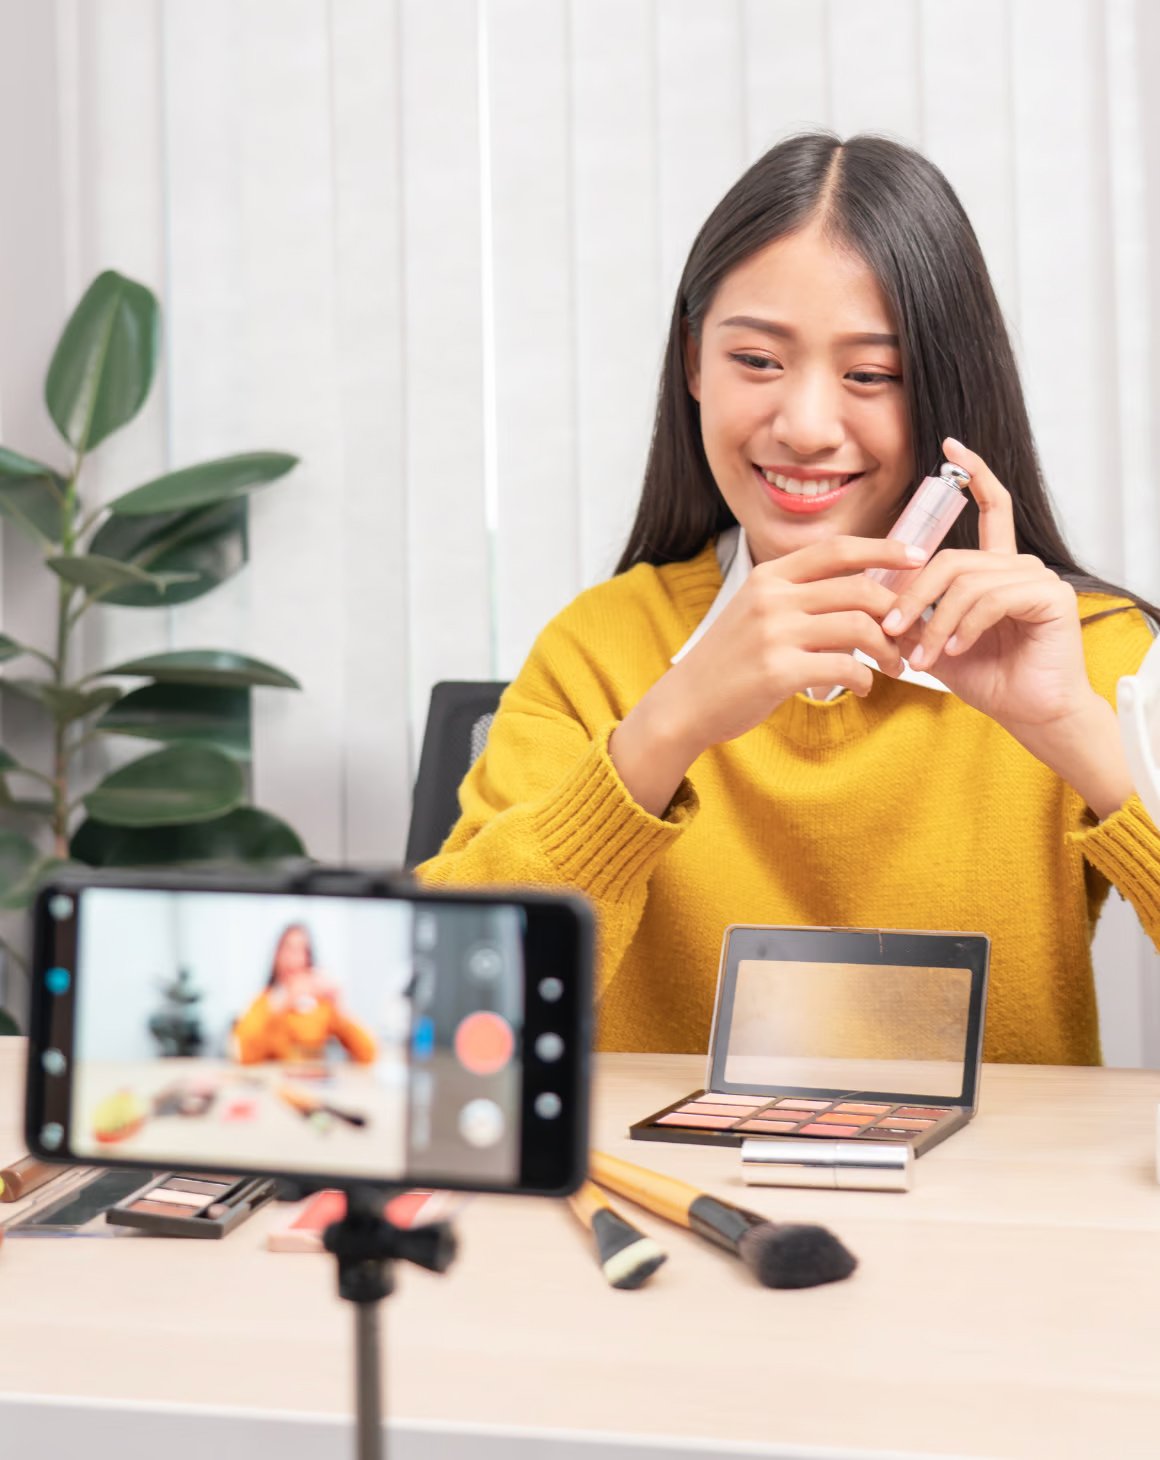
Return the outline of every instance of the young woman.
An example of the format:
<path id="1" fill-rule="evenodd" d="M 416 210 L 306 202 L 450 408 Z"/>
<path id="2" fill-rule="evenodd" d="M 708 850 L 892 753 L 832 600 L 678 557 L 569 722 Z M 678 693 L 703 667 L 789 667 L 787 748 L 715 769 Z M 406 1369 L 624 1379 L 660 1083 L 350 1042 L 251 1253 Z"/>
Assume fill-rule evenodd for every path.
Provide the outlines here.
<path id="1" fill-rule="evenodd" d="M 243 1065 L 267 1061 L 321 1060 L 331 1039 L 337 1040 L 355 1062 L 370 1063 L 376 1058 L 376 1042 L 371 1034 L 342 1010 L 337 989 L 317 966 L 309 932 L 302 924 L 290 924 L 280 934 L 266 987 L 233 1028 L 235 1056 Z"/>
<path id="2" fill-rule="evenodd" d="M 501 704 L 486 747 L 461 789 L 462 816 L 440 854 L 418 870 L 429 884 L 520 883 L 577 888 L 594 902 L 600 927 L 599 1022 L 603 1049 L 701 1052 L 707 1046 L 722 930 L 732 922 L 983 931 L 993 939 L 985 1058 L 1083 1064 L 1101 1057 L 1089 943 L 1110 884 L 1131 900 L 1150 936 L 1160 935 L 1160 835 L 1131 789 L 1113 707 L 1118 677 L 1135 671 L 1151 642 L 1150 604 L 1083 573 L 1064 544 L 1042 480 L 1011 348 L 976 237 L 946 178 L 919 154 L 884 139 L 807 134 L 782 143 L 753 165 L 715 209 L 691 248 L 673 313 L 642 499 L 616 578 L 582 594 L 544 630 Z M 886 534 L 920 480 L 947 459 L 969 472 L 972 501 L 939 551 L 919 567 Z M 901 593 L 864 576 L 870 567 L 913 569 Z"/>

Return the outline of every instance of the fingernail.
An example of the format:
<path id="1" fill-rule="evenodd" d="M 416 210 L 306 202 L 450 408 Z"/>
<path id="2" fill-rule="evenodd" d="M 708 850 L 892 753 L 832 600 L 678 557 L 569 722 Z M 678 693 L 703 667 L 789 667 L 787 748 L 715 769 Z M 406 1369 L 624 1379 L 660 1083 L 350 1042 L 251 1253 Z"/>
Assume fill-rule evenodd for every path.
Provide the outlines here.
<path id="1" fill-rule="evenodd" d="M 912 666 L 919 667 L 924 662 L 925 656 L 923 647 L 920 643 L 914 650 L 909 657 L 909 662 Z"/>
<path id="2" fill-rule="evenodd" d="M 883 621 L 883 628 L 885 632 L 890 633 L 894 632 L 902 623 L 902 615 L 900 610 L 896 608 L 891 610 Z"/>
<path id="3" fill-rule="evenodd" d="M 945 647 L 944 652 L 953 654 L 957 652 L 958 642 L 956 635 L 952 635 L 947 641 Z"/>
<path id="4" fill-rule="evenodd" d="M 950 446 L 959 450 L 965 450 L 966 448 L 955 438 L 947 436 L 949 437 L 944 438 L 944 445 L 950 444 Z"/>
<path id="5" fill-rule="evenodd" d="M 905 550 L 905 555 L 908 561 L 915 564 L 921 564 L 927 562 L 927 554 L 925 550 L 917 545 L 908 545 Z"/>

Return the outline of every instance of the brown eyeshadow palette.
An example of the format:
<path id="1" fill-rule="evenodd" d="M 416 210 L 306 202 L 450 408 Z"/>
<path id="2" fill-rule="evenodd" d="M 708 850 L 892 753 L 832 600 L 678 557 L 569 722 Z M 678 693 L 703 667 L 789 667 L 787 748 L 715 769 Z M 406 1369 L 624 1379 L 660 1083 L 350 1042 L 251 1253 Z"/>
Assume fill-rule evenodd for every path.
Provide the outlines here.
<path id="1" fill-rule="evenodd" d="M 106 1221 L 114 1225 L 132 1227 L 163 1236 L 220 1239 L 276 1194 L 276 1181 L 268 1178 L 169 1173 L 138 1189 L 106 1212 Z"/>
<path id="2" fill-rule="evenodd" d="M 970 1119 L 970 1109 L 843 1097 L 827 1099 L 755 1095 L 702 1091 L 683 1098 L 630 1127 L 632 1139 L 735 1146 L 755 1137 L 888 1141 L 908 1143 L 916 1156 L 940 1142 Z"/>

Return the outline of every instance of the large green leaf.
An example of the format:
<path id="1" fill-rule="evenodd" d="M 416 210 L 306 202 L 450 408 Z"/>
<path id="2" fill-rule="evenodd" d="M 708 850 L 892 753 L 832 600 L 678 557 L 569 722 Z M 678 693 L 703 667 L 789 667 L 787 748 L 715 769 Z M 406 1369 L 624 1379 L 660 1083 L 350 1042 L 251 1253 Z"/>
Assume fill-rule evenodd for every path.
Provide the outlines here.
<path id="1" fill-rule="evenodd" d="M 241 807 L 222 817 L 194 824 L 158 826 L 147 829 L 112 826 L 89 819 L 82 824 L 72 838 L 70 852 L 73 858 L 92 866 L 147 866 L 208 863 L 251 863 L 301 857 L 305 853 L 299 838 L 288 825 L 270 814 L 252 807 Z"/>
<path id="2" fill-rule="evenodd" d="M 41 854 L 30 840 L 17 832 L 0 829 L 0 901 L 21 884 L 41 858 Z"/>
<path id="3" fill-rule="evenodd" d="M 238 807 L 245 793 L 242 771 L 235 761 L 212 748 L 178 744 L 150 754 L 112 773 L 83 800 L 90 817 L 119 826 L 142 827 L 212 820 Z"/>
<path id="4" fill-rule="evenodd" d="M 154 574 L 133 565 L 91 554 L 53 557 L 46 559 L 46 565 L 66 582 L 83 588 L 94 597 L 102 597 L 110 590 L 129 586 L 153 592 L 155 602 L 160 602 L 160 595 L 173 581 L 183 581 L 186 575 Z"/>
<path id="5" fill-rule="evenodd" d="M 98 721 L 94 728 L 100 731 L 161 741 L 207 744 L 236 759 L 247 760 L 250 754 L 250 695 L 247 689 L 196 685 L 155 683 L 127 694 Z"/>
<path id="6" fill-rule="evenodd" d="M 121 697 L 123 691 L 113 686 L 103 686 L 87 690 L 66 686 L 58 686 L 46 681 L 20 678 L 6 677 L 0 683 L 5 688 L 42 706 L 59 722 L 68 723 L 108 707 Z"/>
<path id="7" fill-rule="evenodd" d="M 150 656 L 122 663 L 96 672 L 103 676 L 142 676 L 166 683 L 213 685 L 225 687 L 260 687 L 300 688 L 298 681 L 283 671 L 263 661 L 227 651 L 207 650 L 190 650 Z"/>
<path id="8" fill-rule="evenodd" d="M 159 350 L 160 314 L 156 298 L 148 289 L 111 270 L 99 275 L 81 300 L 65 328 L 50 365 L 44 393 L 50 416 L 65 439 L 84 454 L 137 415 L 151 387 Z"/>
<path id="9" fill-rule="evenodd" d="M 147 607 L 168 606 L 193 600 L 205 594 L 236 573 L 246 563 L 248 547 L 248 506 L 244 497 L 188 512 L 174 512 L 137 516 L 109 517 L 90 542 L 90 552 L 160 574 L 166 573 L 189 575 L 158 593 L 153 587 L 131 586 L 104 592 L 101 602 L 120 606 Z"/>
<path id="10" fill-rule="evenodd" d="M 63 478 L 49 466 L 0 447 L 0 512 L 37 540 L 53 543 L 59 542 L 63 535 L 63 521 L 66 498 L 66 484 Z"/>
<path id="11" fill-rule="evenodd" d="M 175 472 L 149 482 L 113 500 L 109 505 L 115 515 L 149 515 L 168 511 L 192 509 L 235 498 L 288 473 L 298 463 L 298 458 L 285 453 L 265 451 L 243 454 L 204 463 Z"/>

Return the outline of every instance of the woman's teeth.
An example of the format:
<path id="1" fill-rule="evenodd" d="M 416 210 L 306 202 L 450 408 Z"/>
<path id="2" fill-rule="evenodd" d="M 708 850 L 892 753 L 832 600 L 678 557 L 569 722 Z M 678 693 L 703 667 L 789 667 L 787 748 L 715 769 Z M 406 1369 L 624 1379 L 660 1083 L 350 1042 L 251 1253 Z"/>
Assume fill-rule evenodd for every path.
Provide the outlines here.
<path id="1" fill-rule="evenodd" d="M 846 475 L 808 481 L 788 477 L 759 467 L 767 483 L 790 495 L 815 496 L 839 490 L 849 479 Z"/>

